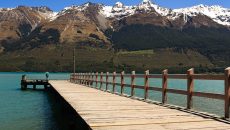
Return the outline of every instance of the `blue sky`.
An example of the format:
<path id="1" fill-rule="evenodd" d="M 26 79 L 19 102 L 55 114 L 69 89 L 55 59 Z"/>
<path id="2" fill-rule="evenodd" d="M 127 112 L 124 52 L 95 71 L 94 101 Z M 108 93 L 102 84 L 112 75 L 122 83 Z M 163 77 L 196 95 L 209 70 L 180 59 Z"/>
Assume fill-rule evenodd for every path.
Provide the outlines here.
<path id="1" fill-rule="evenodd" d="M 59 11 L 63 9 L 64 7 L 69 6 L 73 4 L 79 5 L 85 3 L 89 1 L 95 3 L 102 3 L 108 5 L 113 5 L 118 1 L 120 1 L 126 5 L 135 5 L 141 2 L 143 0 L 1 0 L 0 5 L 0 7 L 4 8 L 7 7 L 15 7 L 19 5 L 36 6 L 47 6 L 51 8 L 51 9 L 55 11 Z M 230 8 L 230 4 L 229 0 L 151 0 L 153 1 L 159 5 L 163 7 L 172 8 L 172 9 L 177 8 L 188 7 L 200 4 L 211 5 L 220 5 L 227 8 Z"/>

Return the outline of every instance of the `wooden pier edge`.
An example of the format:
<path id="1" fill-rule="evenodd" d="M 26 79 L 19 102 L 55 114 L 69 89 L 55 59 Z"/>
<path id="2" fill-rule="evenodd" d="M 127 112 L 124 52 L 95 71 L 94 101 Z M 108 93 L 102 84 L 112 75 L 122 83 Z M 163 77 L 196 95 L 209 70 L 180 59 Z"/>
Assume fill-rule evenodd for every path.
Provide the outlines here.
<path id="1" fill-rule="evenodd" d="M 103 90 L 98 89 L 83 85 L 70 83 L 69 81 L 60 81 L 50 81 L 50 83 L 55 90 L 68 102 L 85 121 L 91 129 L 96 130 L 118 130 L 116 129 L 125 130 L 136 130 L 143 129 L 148 130 L 157 129 L 161 130 L 176 129 L 184 129 L 188 130 L 197 129 L 221 129 L 225 130 L 230 129 L 230 122 L 216 117 L 214 117 L 191 110 L 185 109 L 179 109 L 173 106 L 165 104 L 164 105 L 155 103 L 148 100 L 135 100 L 131 97 L 128 98 L 124 95 L 120 95 L 109 93 Z"/>
<path id="2" fill-rule="evenodd" d="M 108 90 L 108 85 L 112 85 L 112 93 L 116 93 L 115 91 L 115 87 L 120 86 L 121 88 L 120 94 L 123 95 L 124 93 L 124 87 L 130 87 L 131 91 L 130 92 L 130 96 L 133 97 L 135 92 L 136 88 L 145 90 L 144 91 L 144 100 L 148 100 L 148 90 L 161 91 L 162 93 L 162 102 L 160 103 L 165 104 L 167 101 L 167 93 L 181 94 L 187 96 L 187 109 L 191 109 L 193 105 L 193 96 L 199 97 L 210 98 L 221 100 L 224 100 L 224 118 L 229 118 L 230 96 L 230 67 L 229 67 L 225 69 L 225 74 L 214 74 L 210 75 L 204 74 L 195 74 L 194 72 L 194 68 L 189 69 L 186 74 L 168 74 L 168 70 L 166 69 L 161 73 L 163 74 L 150 74 L 148 70 L 147 71 L 146 70 L 144 75 L 137 74 L 136 75 L 134 70 L 131 74 L 125 74 L 124 70 L 120 74 L 120 83 L 117 83 L 116 80 L 117 79 L 119 75 L 117 75 L 115 71 L 111 74 L 108 72 L 104 75 L 102 71 L 100 74 L 100 81 L 98 81 L 98 74 L 98 73 L 91 75 L 91 76 L 96 78 L 93 79 L 86 79 L 85 80 L 84 75 L 88 75 L 86 73 L 76 74 L 77 75 L 83 75 L 83 77 L 78 78 L 74 78 L 74 81 L 83 81 L 87 80 L 87 82 L 91 82 L 91 84 L 95 83 L 97 89 L 98 85 L 98 82 L 100 83 L 100 87 L 99 87 L 101 90 L 104 83 L 106 86 L 105 92 L 106 91 Z M 225 89 L 224 94 L 207 93 L 201 92 L 195 92 L 194 89 L 194 80 L 222 80 L 225 82 L 225 86 L 223 86 Z M 187 81 L 187 91 L 183 90 L 169 89 L 167 86 L 168 79 L 186 79 Z M 149 86 L 149 79 L 152 78 L 161 78 L 162 80 L 162 85 L 161 87 Z M 138 78 L 143 78 L 145 84 L 141 85 L 135 85 L 135 79 Z M 130 84 L 127 84 L 127 82 L 125 82 L 125 77 L 130 77 Z M 112 76 L 112 82 L 107 79 Z M 106 80 L 102 80 L 104 76 Z"/>

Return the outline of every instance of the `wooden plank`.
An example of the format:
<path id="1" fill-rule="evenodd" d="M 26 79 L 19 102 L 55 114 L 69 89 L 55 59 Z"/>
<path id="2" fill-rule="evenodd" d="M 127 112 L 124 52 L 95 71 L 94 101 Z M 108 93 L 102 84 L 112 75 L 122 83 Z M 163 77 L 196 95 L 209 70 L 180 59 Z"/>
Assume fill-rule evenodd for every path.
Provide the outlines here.
<path id="1" fill-rule="evenodd" d="M 123 72 L 122 70 L 121 74 L 120 78 L 121 77 L 120 81 L 121 83 L 120 84 L 121 88 L 120 91 L 121 89 L 120 93 L 123 94 L 124 90 L 124 70 Z"/>
<path id="2" fill-rule="evenodd" d="M 153 86 L 149 87 L 149 90 L 152 90 L 162 92 L 162 88 L 156 87 L 151 87 Z"/>
<path id="3" fill-rule="evenodd" d="M 109 82 L 108 84 L 109 76 L 108 78 L 109 72 L 107 72 L 106 75 L 106 91 L 108 90 L 108 86 Z"/>
<path id="4" fill-rule="evenodd" d="M 100 89 L 102 89 L 103 81 L 104 83 L 103 78 L 103 74 L 104 76 L 103 72 L 101 72 L 100 77 Z"/>
<path id="5" fill-rule="evenodd" d="M 114 94 L 115 90 L 116 84 L 115 85 L 116 81 L 116 72 L 113 72 L 113 82 L 112 80 L 113 87 L 112 91 Z"/>
<path id="6" fill-rule="evenodd" d="M 225 96 L 221 94 L 215 94 L 209 93 L 197 92 L 193 92 L 193 96 L 204 97 L 208 98 L 217 99 L 224 100 L 225 98 Z"/>
<path id="7" fill-rule="evenodd" d="M 192 68 L 188 70 L 187 73 L 187 108 L 190 109 L 192 108 L 193 102 L 192 98 L 194 87 L 194 81 L 192 76 L 194 73 L 194 69 Z"/>
<path id="8" fill-rule="evenodd" d="M 120 96 L 95 89 L 87 87 L 81 85 L 73 84 L 67 81 L 50 81 L 51 84 L 56 91 L 73 107 L 92 129 L 97 130 L 134 130 L 144 129 L 147 130 L 157 129 L 161 130 L 182 129 L 190 130 L 195 129 L 220 129 L 230 129 L 230 125 L 220 122 L 218 122 L 210 118 L 206 118 L 188 113 L 176 110 L 177 109 L 169 109 L 166 107 L 156 105 Z"/>
<path id="9" fill-rule="evenodd" d="M 229 114 L 230 100 L 230 67 L 228 68 L 226 68 L 225 71 L 225 118 L 229 118 Z"/>
<path id="10" fill-rule="evenodd" d="M 92 127 L 92 129 L 97 130 L 128 130 L 130 128 L 132 130 L 149 130 L 153 129 L 158 130 L 166 130 L 166 129 L 159 125 L 150 124 L 147 124 L 143 125 L 128 125 L 127 127 L 127 125 L 111 126 L 102 126 L 104 127 L 100 126 L 96 126 Z"/>
<path id="11" fill-rule="evenodd" d="M 132 71 L 131 80 L 131 96 L 134 96 L 135 94 L 135 90 L 134 92 L 135 86 L 135 71 Z"/>
<path id="12" fill-rule="evenodd" d="M 167 69 L 163 71 L 162 74 L 162 102 L 164 105 L 167 101 L 167 94 L 166 96 L 167 92 L 166 94 L 167 90 L 168 82 L 168 70 Z"/>
<path id="13" fill-rule="evenodd" d="M 146 100 L 148 97 L 149 83 L 149 70 L 145 71 L 144 85 L 144 99 Z"/>
<path id="14" fill-rule="evenodd" d="M 134 85 L 136 89 L 137 88 L 140 89 L 144 89 L 144 86 L 138 85 Z"/>
<path id="15" fill-rule="evenodd" d="M 96 72 L 96 78 L 95 76 L 96 80 L 95 78 L 96 82 L 96 87 L 98 87 L 98 72 Z"/>
<path id="16" fill-rule="evenodd" d="M 187 91 L 183 90 L 179 90 L 171 89 L 167 89 L 167 92 L 170 93 L 179 94 L 183 95 L 187 95 Z"/>

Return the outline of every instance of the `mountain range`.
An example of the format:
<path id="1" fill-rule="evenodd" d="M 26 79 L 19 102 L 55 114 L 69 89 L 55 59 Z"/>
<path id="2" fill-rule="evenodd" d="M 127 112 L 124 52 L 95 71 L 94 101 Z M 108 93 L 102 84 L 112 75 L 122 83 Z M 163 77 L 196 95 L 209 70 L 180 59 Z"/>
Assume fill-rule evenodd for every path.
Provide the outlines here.
<path id="1" fill-rule="evenodd" d="M 171 48 L 175 51 L 180 52 L 186 50 L 193 50 L 208 58 L 212 64 L 219 66 L 224 66 L 230 63 L 230 59 L 228 56 L 230 53 L 229 46 L 230 48 L 230 10 L 217 5 L 212 6 L 200 5 L 187 8 L 175 9 L 170 9 L 162 7 L 149 0 L 144 0 L 136 6 L 126 6 L 122 3 L 118 2 L 113 6 L 108 6 L 96 3 L 86 3 L 82 5 L 74 5 L 65 8 L 59 12 L 55 12 L 47 7 L 35 7 L 19 6 L 15 8 L 0 8 L 0 54 L 10 53 L 18 50 L 33 49 L 48 45 L 78 45 L 83 46 L 98 47 L 107 49 L 124 50 L 135 51 L 133 50 L 162 49 Z"/>

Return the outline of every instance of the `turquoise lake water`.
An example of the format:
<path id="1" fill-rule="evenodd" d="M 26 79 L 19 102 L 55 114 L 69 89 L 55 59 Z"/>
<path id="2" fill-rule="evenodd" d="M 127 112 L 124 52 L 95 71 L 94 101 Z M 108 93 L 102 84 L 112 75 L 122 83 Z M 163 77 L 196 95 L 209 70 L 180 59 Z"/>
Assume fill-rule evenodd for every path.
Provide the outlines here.
<path id="1" fill-rule="evenodd" d="M 31 90 L 23 91 L 20 90 L 20 82 L 22 74 L 27 74 L 28 77 L 36 79 L 45 79 L 45 73 L 0 73 L 0 130 L 38 130 L 61 129 L 66 128 L 65 125 L 68 121 L 69 117 L 65 117 L 67 114 L 57 109 L 61 107 L 60 103 L 55 100 L 53 95 L 48 91 L 35 91 Z M 194 108 L 195 110 L 207 112 L 223 116 L 224 102 L 220 100 L 194 97 L 193 99 Z M 195 91 L 215 93 L 224 94 L 224 81 L 219 81 L 195 80 Z M 186 106 L 186 96 L 179 95 L 175 94 L 168 94 L 168 103 L 171 104 L 181 106 Z M 169 80 L 168 84 L 169 88 L 179 89 L 186 90 L 186 80 Z M 50 79 L 69 79 L 69 74 L 65 73 L 50 73 Z M 149 91 L 149 98 L 156 101 L 161 101 L 161 93 L 159 92 Z M 150 86 L 156 86 L 161 87 L 161 79 L 150 79 Z M 143 97 L 143 90 L 135 89 L 135 96 Z M 144 83 L 143 79 L 136 79 L 136 84 L 141 85 Z M 125 87 L 125 93 L 130 94 L 130 89 Z M 125 80 L 128 85 L 130 82 L 130 78 L 126 78 Z M 116 91 L 120 91 L 120 86 L 116 86 Z M 111 91 L 112 87 L 110 84 L 109 88 Z M 120 82 L 118 78 L 117 80 L 118 84 Z M 102 86 L 105 88 L 105 85 Z"/>
<path id="2" fill-rule="evenodd" d="M 20 86 L 20 82 L 22 74 L 27 74 L 28 77 L 42 79 L 46 78 L 44 73 L 0 73 L 0 130 L 39 130 L 58 129 L 62 129 L 60 122 L 62 121 L 59 121 L 62 116 L 54 106 L 55 105 L 55 101 L 52 97 L 48 91 L 32 91 L 34 90 L 21 91 Z M 68 79 L 70 74 L 63 73 L 51 73 L 50 76 L 51 79 Z M 43 88 L 43 86 L 40 87 Z"/>

